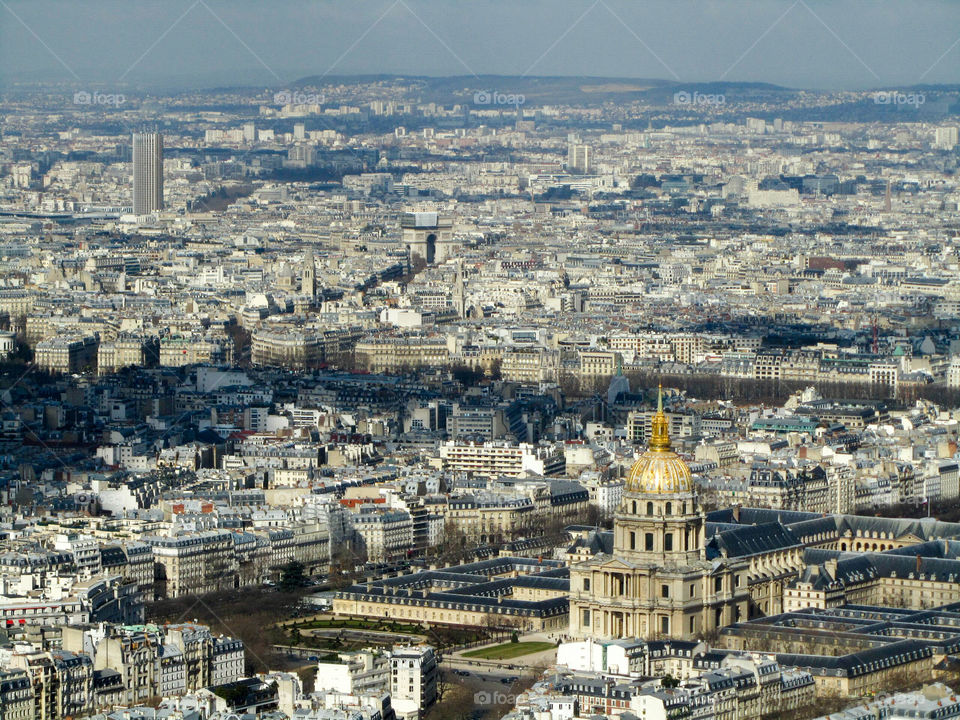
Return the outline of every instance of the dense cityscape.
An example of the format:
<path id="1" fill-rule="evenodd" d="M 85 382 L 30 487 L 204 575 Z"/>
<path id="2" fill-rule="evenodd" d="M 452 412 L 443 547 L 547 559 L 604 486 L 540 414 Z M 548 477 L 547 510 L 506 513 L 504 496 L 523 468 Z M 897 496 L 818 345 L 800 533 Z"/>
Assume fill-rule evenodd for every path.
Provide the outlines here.
<path id="1" fill-rule="evenodd" d="M 0 720 L 580 720 L 952 720 L 960 710 L 960 85 L 925 84 L 820 90 L 724 79 L 708 82 L 548 74 L 316 74 L 280 82 L 166 89 L 129 83 L 0 82 Z"/>

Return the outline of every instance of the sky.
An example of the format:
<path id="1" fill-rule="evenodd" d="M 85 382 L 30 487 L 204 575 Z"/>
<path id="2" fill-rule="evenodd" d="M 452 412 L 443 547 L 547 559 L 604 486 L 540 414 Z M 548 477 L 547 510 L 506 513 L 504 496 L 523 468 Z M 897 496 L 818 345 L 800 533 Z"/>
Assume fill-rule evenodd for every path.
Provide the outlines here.
<path id="1" fill-rule="evenodd" d="M 656 78 L 682 82 L 749 81 L 812 89 L 860 89 L 960 82 L 960 0 L 0 0 L 0 83 L 63 83 L 82 88 L 198 89 L 219 86 L 284 87 L 300 77 L 363 74 L 435 75 L 530 75 Z"/>

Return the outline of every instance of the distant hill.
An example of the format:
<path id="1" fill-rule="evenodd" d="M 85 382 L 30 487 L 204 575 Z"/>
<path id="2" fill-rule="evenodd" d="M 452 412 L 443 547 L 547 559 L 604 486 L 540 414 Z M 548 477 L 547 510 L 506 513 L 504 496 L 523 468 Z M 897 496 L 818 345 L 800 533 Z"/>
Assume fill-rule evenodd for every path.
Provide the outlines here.
<path id="1" fill-rule="evenodd" d="M 722 95 L 727 103 L 748 102 L 781 102 L 797 95 L 798 90 L 767 83 L 751 82 L 720 82 L 691 83 L 673 82 L 647 90 L 641 98 L 653 105 L 673 104 L 676 93 L 686 93 L 692 96 L 695 93 L 706 96 L 715 96 Z"/>
<path id="2" fill-rule="evenodd" d="M 676 84 L 662 79 L 593 77 L 511 76 L 496 75 L 439 77 L 414 76 L 367 75 L 363 76 L 347 76 L 305 77 L 293 84 L 295 88 L 357 83 L 411 84 L 418 88 L 417 97 L 418 102 L 434 102 L 447 105 L 455 103 L 473 102 L 474 93 L 497 93 L 523 95 L 527 105 L 595 103 L 607 101 L 643 99 L 643 94 Z"/>

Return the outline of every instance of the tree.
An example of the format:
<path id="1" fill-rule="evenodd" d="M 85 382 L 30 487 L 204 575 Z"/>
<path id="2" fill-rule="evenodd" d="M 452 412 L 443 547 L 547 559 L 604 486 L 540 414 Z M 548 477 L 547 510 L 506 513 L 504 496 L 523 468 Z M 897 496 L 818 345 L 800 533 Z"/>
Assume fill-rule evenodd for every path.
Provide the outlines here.
<path id="1" fill-rule="evenodd" d="M 450 687 L 450 681 L 448 671 L 444 668 L 439 668 L 437 675 L 437 687 L 436 691 L 437 695 L 437 702 L 442 703 L 447 692 Z"/>
<path id="2" fill-rule="evenodd" d="M 465 684 L 452 683 L 445 690 L 443 699 L 435 703 L 427 712 L 425 716 L 426 720 L 472 720 L 475 707 L 475 689 Z"/>
<path id="3" fill-rule="evenodd" d="M 290 591 L 295 589 L 304 587 L 307 583 L 303 564 L 296 561 L 291 561 L 281 568 L 280 588 L 285 591 Z"/>
<path id="4" fill-rule="evenodd" d="M 452 377 L 466 387 L 472 387 L 478 384 L 484 377 L 484 371 L 464 365 L 456 365 L 451 370 Z"/>
<path id="5" fill-rule="evenodd" d="M 467 558 L 471 553 L 468 544 L 468 538 L 459 525 L 454 520 L 447 520 L 440 541 L 437 546 L 437 558 L 444 564 L 455 564 Z"/>
<path id="6" fill-rule="evenodd" d="M 364 565 L 367 561 L 366 551 L 362 548 L 355 550 L 350 542 L 343 542 L 338 545 L 331 558 L 328 581 L 332 588 L 339 589 L 351 585 L 357 576 L 357 572 L 355 568 L 359 565 Z"/>
<path id="7" fill-rule="evenodd" d="M 27 485 L 21 484 L 17 490 L 13 503 L 16 507 L 21 508 L 27 507 L 33 505 L 35 501 L 35 497 L 33 489 Z"/>
<path id="8" fill-rule="evenodd" d="M 233 342 L 234 348 L 234 361 L 237 366 L 247 367 L 250 365 L 250 354 L 252 343 L 252 336 L 251 332 L 242 326 L 231 322 L 225 329 L 227 334 Z"/>

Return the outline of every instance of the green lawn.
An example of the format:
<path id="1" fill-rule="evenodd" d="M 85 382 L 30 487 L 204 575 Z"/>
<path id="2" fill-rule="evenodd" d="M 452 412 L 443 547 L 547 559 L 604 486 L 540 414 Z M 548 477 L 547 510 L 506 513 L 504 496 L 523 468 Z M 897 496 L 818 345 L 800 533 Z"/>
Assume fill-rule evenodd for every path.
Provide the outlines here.
<path id="1" fill-rule="evenodd" d="M 507 643 L 499 645 L 475 650 L 463 653 L 463 657 L 471 657 L 489 659 L 508 659 L 556 648 L 555 644 L 547 642 L 520 642 L 516 643 Z"/>
<path id="2" fill-rule="evenodd" d="M 370 620 L 347 618 L 336 618 L 332 619 L 317 620 L 291 625 L 291 630 L 294 626 L 300 629 L 335 629 L 339 628 L 346 629 L 371 630 L 377 631 L 412 634 L 422 634 L 425 630 L 418 625 L 398 622 Z"/>

